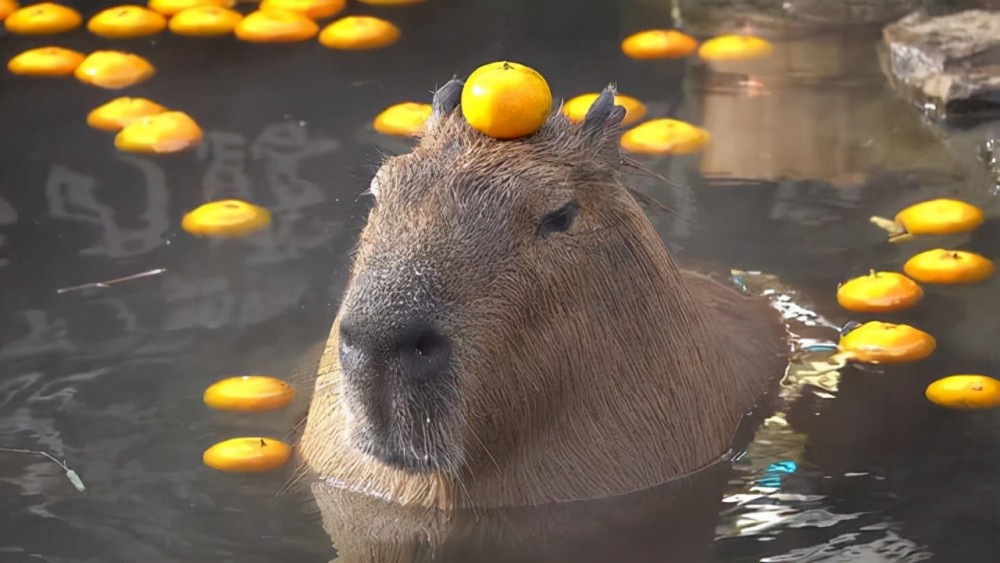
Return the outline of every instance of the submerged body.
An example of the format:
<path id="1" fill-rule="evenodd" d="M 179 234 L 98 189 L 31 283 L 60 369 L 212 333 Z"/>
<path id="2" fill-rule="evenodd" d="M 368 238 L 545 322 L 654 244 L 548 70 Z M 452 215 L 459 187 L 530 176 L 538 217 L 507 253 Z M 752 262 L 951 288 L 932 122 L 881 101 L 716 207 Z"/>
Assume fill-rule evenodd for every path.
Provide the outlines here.
<path id="1" fill-rule="evenodd" d="M 322 516 L 323 529 L 330 535 L 337 551 L 336 563 L 470 563 L 549 563 L 553 562 L 598 563 L 623 560 L 632 563 L 706 563 L 711 560 L 712 542 L 722 504 L 720 492 L 732 472 L 729 460 L 722 460 L 690 476 L 627 495 L 587 501 L 492 509 L 463 509 L 448 512 L 403 506 L 317 482 L 310 488 Z"/>
<path id="2" fill-rule="evenodd" d="M 555 114 L 536 135 L 513 141 L 498 141 L 475 132 L 456 110 L 461 83 L 453 81 L 437 92 L 428 130 L 412 153 L 388 159 L 373 180 L 374 205 L 360 240 L 347 292 L 315 371 L 315 389 L 299 451 L 303 471 L 324 484 L 410 506 L 452 509 L 520 506 L 611 497 L 653 487 L 711 465 L 728 451 L 740 420 L 782 374 L 786 363 L 783 325 L 766 301 L 747 297 L 704 276 L 679 270 L 633 196 L 622 184 L 617 138 L 624 109 L 613 104 L 613 90 L 604 91 L 581 124 Z"/>

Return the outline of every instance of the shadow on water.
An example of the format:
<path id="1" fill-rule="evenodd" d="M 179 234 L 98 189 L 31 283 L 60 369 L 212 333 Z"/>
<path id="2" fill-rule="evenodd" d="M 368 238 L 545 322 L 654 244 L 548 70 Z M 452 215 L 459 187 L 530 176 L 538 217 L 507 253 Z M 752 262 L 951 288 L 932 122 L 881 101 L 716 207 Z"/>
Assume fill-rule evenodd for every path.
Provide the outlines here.
<path id="1" fill-rule="evenodd" d="M 0 37 L 2 57 L 50 42 L 86 51 L 110 44 L 146 56 L 159 68 L 157 77 L 126 92 L 190 112 L 207 134 L 198 150 L 153 158 L 115 153 L 109 135 L 88 129 L 83 116 L 116 95 L 67 80 L 32 80 L 0 75 L 0 446 L 48 450 L 79 472 L 88 490 L 78 494 L 57 466 L 42 459 L 0 453 L 0 560 L 68 562 L 163 561 L 326 561 L 335 555 L 312 505 L 297 496 L 273 496 L 287 475 L 223 476 L 201 465 L 202 449 L 231 435 L 285 435 L 308 402 L 306 380 L 293 409 L 254 417 L 213 414 L 200 403 L 205 385 L 226 374 L 261 372 L 282 376 L 310 344 L 325 338 L 367 202 L 360 197 L 382 152 L 405 152 L 409 143 L 374 135 L 369 120 L 390 103 L 427 98 L 434 87 L 491 59 L 523 60 L 544 73 L 558 98 L 596 90 L 610 80 L 649 105 L 651 117 L 676 116 L 708 127 L 714 140 L 700 156 L 643 159 L 683 188 L 636 178 L 636 186 L 670 204 L 684 219 L 658 213 L 651 218 L 681 261 L 709 270 L 761 270 L 777 276 L 801 304 L 839 325 L 851 318 L 832 299 L 837 282 L 872 268 L 896 269 L 914 251 L 955 243 L 997 259 L 997 226 L 991 223 L 970 237 L 892 245 L 867 220 L 923 198 L 953 194 L 992 210 L 995 180 L 977 158 L 979 146 L 997 133 L 989 125 L 958 131 L 936 128 L 888 90 L 874 56 L 877 26 L 852 26 L 850 31 L 775 35 L 776 54 L 766 65 L 712 68 L 690 61 L 633 62 L 620 55 L 617 42 L 627 33 L 672 22 L 668 5 L 650 1 L 557 3 L 431 0 L 426 5 L 394 10 L 352 6 L 351 11 L 384 15 L 402 27 L 405 40 L 391 49 L 369 53 L 333 53 L 316 44 L 252 46 L 229 39 L 200 41 L 163 34 L 155 38 L 106 42 L 79 30 L 54 38 Z M 925 305 L 898 318 L 937 335 L 940 351 L 928 361 L 875 374 L 847 367 L 831 383 L 802 378 L 733 467 L 715 532 L 713 561 L 997 561 L 1000 545 L 998 414 L 943 412 L 923 399 L 924 385 L 948 373 L 996 373 L 997 281 L 958 290 L 930 288 Z M 181 214 L 205 201 L 233 196 L 268 206 L 275 218 L 272 230 L 238 242 L 197 241 L 178 229 Z M 559 525 L 593 539 L 604 533 L 621 552 L 575 553 L 576 560 L 657 560 L 620 535 L 631 519 L 594 508 L 585 520 L 562 519 Z M 158 269 L 166 273 L 105 288 L 56 294 L 58 289 Z M 688 537 L 692 554 L 711 537 L 715 507 Z M 672 523 L 675 512 L 632 529 L 647 540 Z M 725 30 L 725 22 L 706 23 L 683 13 L 705 36 Z M 775 480 L 766 467 L 791 459 L 796 470 Z M 74 2 L 87 15 L 112 3 Z"/>

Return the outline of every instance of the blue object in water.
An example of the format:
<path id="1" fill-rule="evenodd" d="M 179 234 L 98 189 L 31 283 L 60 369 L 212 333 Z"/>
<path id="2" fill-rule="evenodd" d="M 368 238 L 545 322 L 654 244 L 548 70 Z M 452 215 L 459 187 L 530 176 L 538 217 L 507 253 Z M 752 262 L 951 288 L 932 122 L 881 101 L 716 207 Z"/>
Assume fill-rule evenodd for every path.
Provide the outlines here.
<path id="1" fill-rule="evenodd" d="M 797 463 L 791 460 L 782 461 L 773 463 L 765 470 L 765 473 L 794 473 L 797 469 Z"/>
<path id="2" fill-rule="evenodd" d="M 806 352 L 817 352 L 832 351 L 836 351 L 838 347 L 836 344 L 814 344 L 801 348 Z"/>
<path id="3" fill-rule="evenodd" d="M 780 475 L 766 475 L 760 478 L 755 481 L 755 484 L 761 487 L 770 488 L 780 488 L 781 483 L 781 479 Z"/>
<path id="4" fill-rule="evenodd" d="M 794 473 L 797 469 L 797 463 L 791 460 L 783 460 L 785 461 L 776 462 L 769 465 L 762 476 L 754 482 L 756 485 L 768 488 L 780 488 L 783 475 Z"/>

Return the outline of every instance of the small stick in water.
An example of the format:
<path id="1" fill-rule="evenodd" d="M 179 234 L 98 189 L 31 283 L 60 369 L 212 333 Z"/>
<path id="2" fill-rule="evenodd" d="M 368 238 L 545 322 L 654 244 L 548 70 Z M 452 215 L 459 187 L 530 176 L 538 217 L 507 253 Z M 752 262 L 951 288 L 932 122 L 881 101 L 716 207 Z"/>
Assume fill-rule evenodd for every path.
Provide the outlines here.
<path id="1" fill-rule="evenodd" d="M 99 282 L 95 282 L 64 288 L 58 289 L 57 294 L 92 288 L 107 288 L 114 284 L 118 283 L 160 274 L 166 272 L 166 268 L 159 268 L 123 277 Z"/>
<path id="2" fill-rule="evenodd" d="M 880 228 L 888 232 L 889 236 L 889 241 L 895 243 L 904 242 L 912 239 L 914 236 L 907 232 L 901 225 L 894 221 L 878 216 L 871 216 L 870 222 Z"/>
<path id="3" fill-rule="evenodd" d="M 81 492 L 85 491 L 85 486 L 77 473 L 73 470 L 69 468 L 65 462 L 59 460 L 47 452 L 34 450 L 7 448 L 0 447 L 0 452 L 14 453 L 32 455 L 39 455 L 47 458 L 61 467 L 64 471 L 66 476 L 74 487 Z"/>

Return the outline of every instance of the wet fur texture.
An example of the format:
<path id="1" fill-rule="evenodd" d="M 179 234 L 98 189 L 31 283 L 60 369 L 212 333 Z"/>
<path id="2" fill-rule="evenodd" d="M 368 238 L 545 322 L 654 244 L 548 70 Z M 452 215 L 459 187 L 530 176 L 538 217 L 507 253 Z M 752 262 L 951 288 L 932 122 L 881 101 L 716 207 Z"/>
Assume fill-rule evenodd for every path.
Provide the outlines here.
<path id="1" fill-rule="evenodd" d="M 583 124 L 572 124 L 556 112 L 536 135 L 514 141 L 497 141 L 474 131 L 460 115 L 453 82 L 439 90 L 427 132 L 413 152 L 386 160 L 372 184 L 376 200 L 360 238 L 345 297 L 315 371 L 315 390 L 299 450 L 302 474 L 335 486 L 408 505 L 444 508 L 519 506 L 615 496 L 651 487 L 711 464 L 728 450 L 741 418 L 784 372 L 787 348 L 781 323 L 766 301 L 745 296 L 702 275 L 678 270 L 639 204 L 624 186 L 618 142 L 623 109 L 613 105 L 613 90 L 605 91 Z M 356 384 L 347 382 L 339 364 L 339 323 L 346 313 L 384 324 L 396 322 L 391 306 L 404 301 L 433 318 L 455 342 L 451 370 L 436 398 L 420 399 L 399 413 L 399 431 L 407 446 L 430 456 L 430 471 L 408 471 L 392 467 L 363 452 L 366 423 Z M 539 221 L 574 200 L 580 213 L 568 231 L 539 235 Z"/>

